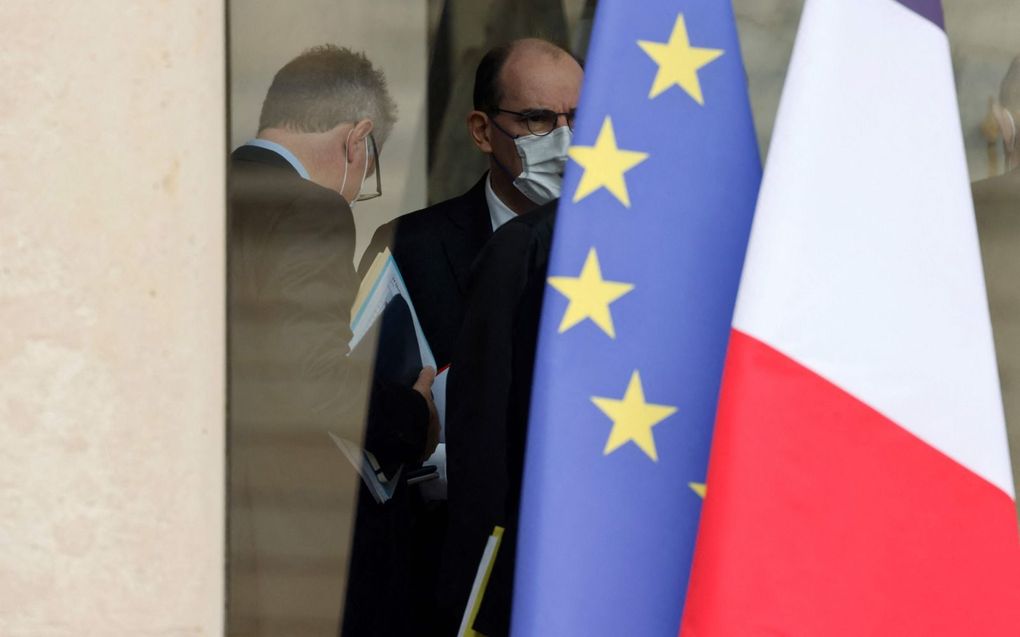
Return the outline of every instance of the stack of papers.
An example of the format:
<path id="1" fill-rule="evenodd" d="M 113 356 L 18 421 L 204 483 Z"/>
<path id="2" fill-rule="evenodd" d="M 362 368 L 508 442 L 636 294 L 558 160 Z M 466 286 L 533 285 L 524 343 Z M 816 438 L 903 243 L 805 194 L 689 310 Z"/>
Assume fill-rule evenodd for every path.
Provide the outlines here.
<path id="1" fill-rule="evenodd" d="M 423 365 L 436 366 L 435 359 L 425 337 L 414 309 L 413 303 L 396 263 L 389 250 L 385 249 L 374 260 L 362 282 L 352 307 L 351 328 L 353 333 L 350 345 L 351 352 L 355 349 L 382 314 L 388 304 L 398 295 L 404 299 L 411 311 L 411 316 Z"/>

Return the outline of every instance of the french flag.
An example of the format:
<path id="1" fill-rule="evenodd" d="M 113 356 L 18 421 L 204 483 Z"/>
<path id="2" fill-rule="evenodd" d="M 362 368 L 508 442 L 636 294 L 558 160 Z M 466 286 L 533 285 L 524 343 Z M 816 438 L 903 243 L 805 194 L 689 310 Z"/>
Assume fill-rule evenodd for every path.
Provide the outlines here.
<path id="1" fill-rule="evenodd" d="M 807 0 L 777 119 L 739 291 L 712 448 L 705 501 L 681 633 L 688 637 L 920 635 L 1020 636 L 1020 535 L 985 291 L 947 39 L 938 0 Z"/>

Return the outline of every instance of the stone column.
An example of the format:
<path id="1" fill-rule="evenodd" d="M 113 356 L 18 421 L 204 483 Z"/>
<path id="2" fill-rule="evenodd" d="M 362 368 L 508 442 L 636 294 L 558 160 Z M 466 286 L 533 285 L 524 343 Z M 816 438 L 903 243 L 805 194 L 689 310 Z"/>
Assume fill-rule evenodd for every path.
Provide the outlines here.
<path id="1" fill-rule="evenodd" d="M 224 505 L 224 169 L 226 150 L 223 3 L 204 0 L 164 2 L 105 2 L 6 0 L 0 4 L 0 60 L 4 79 L 0 97 L 0 212 L 0 491 L 0 634 L 7 636 L 214 636 L 222 634 Z"/>

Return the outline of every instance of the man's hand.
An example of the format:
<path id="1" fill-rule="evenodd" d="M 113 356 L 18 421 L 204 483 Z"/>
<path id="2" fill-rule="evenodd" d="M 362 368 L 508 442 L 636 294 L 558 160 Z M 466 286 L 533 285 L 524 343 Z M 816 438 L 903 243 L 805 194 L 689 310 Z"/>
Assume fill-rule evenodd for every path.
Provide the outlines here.
<path id="1" fill-rule="evenodd" d="M 433 401 L 431 389 L 436 376 L 436 370 L 430 366 L 426 366 L 421 371 L 412 388 L 425 398 L 429 412 L 429 418 L 425 452 L 422 458 L 422 462 L 434 453 L 439 442 L 440 428 L 437 410 Z"/>

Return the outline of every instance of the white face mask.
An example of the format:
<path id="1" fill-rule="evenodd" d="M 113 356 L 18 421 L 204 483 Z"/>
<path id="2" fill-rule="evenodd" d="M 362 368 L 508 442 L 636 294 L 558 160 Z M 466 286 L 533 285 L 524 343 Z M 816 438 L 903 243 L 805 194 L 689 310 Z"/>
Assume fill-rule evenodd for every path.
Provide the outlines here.
<path id="1" fill-rule="evenodd" d="M 353 198 L 348 202 L 351 209 L 355 206 L 363 188 L 367 175 L 367 170 L 370 162 L 369 161 L 371 151 L 366 138 L 363 140 L 366 145 L 365 162 L 362 179 L 357 192 Z M 344 173 L 340 189 L 341 196 L 343 196 L 343 191 L 346 184 L 348 173 L 348 162 L 346 162 L 346 155 L 345 153 Z M 353 129 L 349 132 L 345 142 L 345 149 L 350 138 L 351 133 L 353 133 Z"/>
<path id="2" fill-rule="evenodd" d="M 513 185 L 532 202 L 539 205 L 550 202 L 561 195 L 563 173 L 567 159 L 567 153 L 572 141 L 572 130 L 566 126 L 562 126 L 543 136 L 531 135 L 516 137 L 514 141 L 522 163 L 522 173 L 513 180 Z"/>

